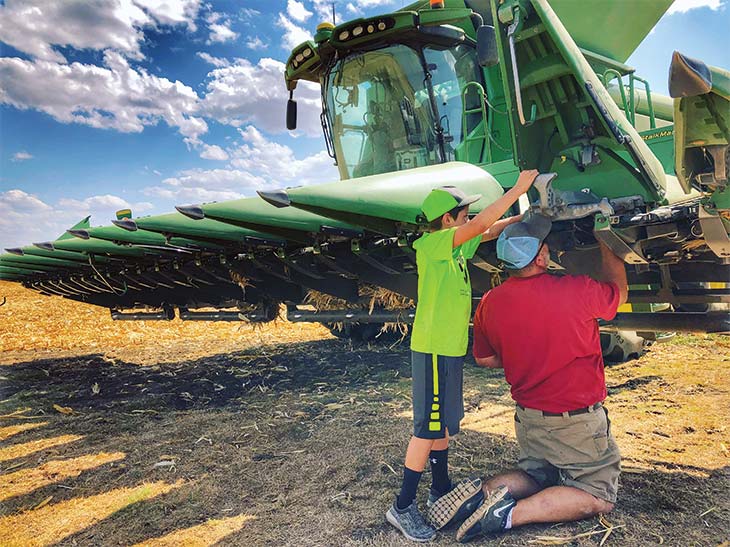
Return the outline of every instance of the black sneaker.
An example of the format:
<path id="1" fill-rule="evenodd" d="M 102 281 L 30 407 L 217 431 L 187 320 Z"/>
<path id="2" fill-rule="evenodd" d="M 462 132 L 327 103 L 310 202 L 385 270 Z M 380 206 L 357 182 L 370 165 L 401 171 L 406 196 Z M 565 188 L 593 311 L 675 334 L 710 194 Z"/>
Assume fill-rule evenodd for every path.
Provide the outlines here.
<path id="1" fill-rule="evenodd" d="M 484 495 L 482 489 L 482 484 L 480 479 L 469 479 L 457 484 L 451 491 L 437 499 L 431 506 L 428 514 L 429 520 L 434 527 L 439 530 L 448 526 L 448 525 L 460 523 L 470 515 L 480 506 L 484 499 Z"/>
<path id="2" fill-rule="evenodd" d="M 389 523 L 402 532 L 407 539 L 417 542 L 426 542 L 431 540 L 434 536 L 436 532 L 433 527 L 427 523 L 418 509 L 415 501 L 405 509 L 399 511 L 395 502 L 386 513 L 386 518 Z"/>
<path id="3" fill-rule="evenodd" d="M 517 503 L 504 485 L 493 492 L 475 512 L 468 518 L 464 522 L 457 531 L 456 538 L 459 542 L 464 543 L 482 534 L 503 532 L 509 512 Z"/>

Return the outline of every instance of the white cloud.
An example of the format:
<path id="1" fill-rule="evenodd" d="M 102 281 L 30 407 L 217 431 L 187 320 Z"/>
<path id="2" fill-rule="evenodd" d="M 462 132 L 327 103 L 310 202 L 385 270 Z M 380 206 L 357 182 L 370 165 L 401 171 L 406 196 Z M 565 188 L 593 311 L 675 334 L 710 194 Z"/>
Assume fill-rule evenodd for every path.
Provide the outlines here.
<path id="1" fill-rule="evenodd" d="M 143 202 L 131 204 L 126 200 L 120 197 L 109 194 L 94 196 L 80 200 L 65 198 L 59 199 L 57 207 L 68 211 L 72 211 L 78 215 L 91 214 L 103 212 L 109 212 L 110 215 L 121 209 L 131 208 L 136 213 L 137 211 L 142 212 L 152 209 L 153 205 L 148 202 Z M 95 218 L 96 222 L 106 223 L 107 221 L 99 218 Z"/>
<path id="2" fill-rule="evenodd" d="M 307 10 L 303 3 L 296 0 L 288 0 L 287 7 L 287 12 L 290 17 L 296 21 L 303 23 L 313 15 L 312 11 Z"/>
<path id="3" fill-rule="evenodd" d="M 264 188 L 265 180 L 246 171 L 235 169 L 216 169 L 208 170 L 196 168 L 183 171 L 177 176 L 164 179 L 161 186 L 152 186 L 143 190 L 143 194 L 148 196 L 167 200 L 172 204 L 184 204 L 237 199 L 249 195 L 253 195 L 257 189 Z"/>
<path id="4" fill-rule="evenodd" d="M 34 158 L 31 154 L 26 151 L 19 151 L 14 154 L 11 160 L 11 161 L 16 162 L 20 162 L 28 160 Z"/>
<path id="5" fill-rule="evenodd" d="M 231 165 L 237 168 L 259 174 L 266 179 L 269 186 L 280 187 L 292 182 L 302 185 L 332 181 L 338 179 L 338 173 L 333 164 L 333 160 L 323 151 L 303 159 L 297 159 L 292 149 L 286 146 L 267 139 L 256 127 L 250 125 L 238 130 L 245 144 L 236 149 L 229 150 L 231 157 Z"/>
<path id="6" fill-rule="evenodd" d="M 723 0 L 675 0 L 667 12 L 668 15 L 679 13 L 685 13 L 691 10 L 701 8 L 708 8 L 715 11 L 724 6 Z"/>
<path id="7" fill-rule="evenodd" d="M 362 10 L 354 4 L 352 3 L 348 3 L 346 7 L 347 12 L 357 15 L 362 15 Z"/>
<path id="8" fill-rule="evenodd" d="M 284 33 L 281 38 L 281 43 L 282 47 L 288 50 L 292 49 L 303 42 L 312 39 L 312 35 L 306 30 L 298 26 L 289 19 L 283 14 L 283 13 L 279 13 L 279 17 L 276 25 L 284 30 Z"/>
<path id="9" fill-rule="evenodd" d="M 203 144 L 202 147 L 202 151 L 200 154 L 201 158 L 210 160 L 223 161 L 228 160 L 229 156 L 220 146 Z"/>
<path id="10" fill-rule="evenodd" d="M 210 34 L 206 43 L 222 43 L 235 40 L 239 35 L 231 29 L 231 21 L 225 18 L 219 13 L 214 12 L 208 16 L 207 21 L 209 25 Z"/>
<path id="11" fill-rule="evenodd" d="M 265 49 L 269 44 L 261 40 L 258 36 L 255 36 L 246 41 L 246 47 L 253 50 L 260 50 Z"/>
<path id="12" fill-rule="evenodd" d="M 243 143 L 234 144 L 226 150 L 230 163 L 226 168 L 210 169 L 191 169 L 183 171 L 176 176 L 164 179 L 161 185 L 146 188 L 142 193 L 150 197 L 166 200 L 172 205 L 227 200 L 254 195 L 255 190 L 281 188 L 292 184 L 301 185 L 333 181 L 338 179 L 338 174 L 332 160 L 324 151 L 305 158 L 297 158 L 292 149 L 272 141 L 256 128 L 250 125 L 238 131 Z"/>
<path id="13" fill-rule="evenodd" d="M 383 7 L 383 11 L 389 11 L 393 8 L 400 8 L 402 5 L 402 1 L 390 0 L 354 0 L 346 6 L 345 10 L 355 14 L 362 14 L 364 9 L 371 9 L 379 7 Z M 324 21 L 332 21 L 332 0 L 313 0 L 313 7 L 319 18 Z M 336 12 L 337 24 L 344 23 L 344 19 L 341 10 L 337 9 Z"/>
<path id="14" fill-rule="evenodd" d="M 289 96 L 284 81 L 284 64 L 274 59 L 263 58 L 255 65 L 245 59 L 239 59 L 231 66 L 214 70 L 208 75 L 211 79 L 207 86 L 207 92 L 200 105 L 199 113 L 223 123 L 239 127 L 251 123 L 269 133 L 280 133 L 285 131 L 285 122 L 286 102 Z M 320 90 L 319 85 L 309 82 L 301 81 L 297 87 L 295 94 L 298 104 L 298 127 L 308 135 L 315 136 L 321 134 L 319 115 L 321 107 Z"/>
<path id="15" fill-rule="evenodd" d="M 130 203 L 122 198 L 112 195 L 93 196 L 82 200 L 62 199 L 54 205 L 46 203 L 37 197 L 18 188 L 0 192 L 0 248 L 15 247 L 29 245 L 34 242 L 54 240 L 72 225 L 82 218 L 91 215 L 93 225 L 106 224 L 114 217 L 115 210 L 131 207 L 134 213 L 148 211 L 154 207 L 150 202 Z"/>
<path id="16" fill-rule="evenodd" d="M 203 60 L 208 63 L 218 68 L 229 66 L 231 64 L 229 60 L 222 58 L 215 57 L 206 52 L 197 52 L 196 55 Z"/>
<path id="17" fill-rule="evenodd" d="M 161 120 L 178 129 L 182 135 L 194 139 L 208 130 L 204 120 L 190 116 L 197 109 L 198 97 L 194 90 L 178 81 L 173 82 L 150 74 L 142 68 L 132 68 L 126 59 L 117 53 L 107 50 L 104 55 L 104 67 L 78 63 L 66 65 L 42 60 L 30 61 L 12 57 L 0 58 L 0 103 L 10 105 L 22 110 L 31 109 L 43 112 L 63 123 L 75 123 L 123 132 L 141 132 L 145 126 L 156 125 Z"/>
<path id="18" fill-rule="evenodd" d="M 200 6 L 200 0 L 180 0 L 174 3 L 167 0 L 99 0 L 92 2 L 81 0 L 8 0 L 0 8 L 0 40 L 13 47 L 38 59 L 64 63 L 67 59 L 54 46 L 71 47 L 78 50 L 85 49 L 105 50 L 110 48 L 121 52 L 129 58 L 139 59 L 143 57 L 140 47 L 144 39 L 143 28 L 155 28 L 159 25 L 185 25 L 191 30 L 195 29 L 195 22 Z"/>
<path id="19" fill-rule="evenodd" d="M 250 19 L 258 16 L 261 15 L 261 12 L 255 9 L 251 8 L 241 8 L 239 12 L 240 14 L 240 18 L 243 19 Z"/>
<path id="20" fill-rule="evenodd" d="M 133 0 L 133 3 L 139 6 L 147 12 L 158 22 L 165 25 L 172 25 L 185 24 L 191 32 L 196 30 L 195 20 L 201 5 L 201 0 Z"/>

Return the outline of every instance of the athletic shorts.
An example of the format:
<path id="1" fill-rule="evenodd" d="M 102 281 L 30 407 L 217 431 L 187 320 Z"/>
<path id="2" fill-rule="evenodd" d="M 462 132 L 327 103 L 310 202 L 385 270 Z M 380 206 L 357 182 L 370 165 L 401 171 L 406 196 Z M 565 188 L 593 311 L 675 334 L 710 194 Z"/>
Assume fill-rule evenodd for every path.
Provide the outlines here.
<path id="1" fill-rule="evenodd" d="M 620 468 L 620 452 L 611 433 L 607 410 L 602 406 L 590 412 L 576 415 L 543 416 L 542 411 L 516 406 L 515 428 L 520 450 L 518 467 L 527 473 L 543 488 L 559 485 L 576 487 L 610 503 L 616 503 Z"/>
<path id="2" fill-rule="evenodd" d="M 413 435 L 418 438 L 431 439 L 440 439 L 445 437 L 447 428 L 450 436 L 459 432 L 461 420 L 464 416 L 463 395 L 463 367 L 464 357 L 448 357 L 411 351 L 412 369 L 412 395 L 414 422 Z"/>

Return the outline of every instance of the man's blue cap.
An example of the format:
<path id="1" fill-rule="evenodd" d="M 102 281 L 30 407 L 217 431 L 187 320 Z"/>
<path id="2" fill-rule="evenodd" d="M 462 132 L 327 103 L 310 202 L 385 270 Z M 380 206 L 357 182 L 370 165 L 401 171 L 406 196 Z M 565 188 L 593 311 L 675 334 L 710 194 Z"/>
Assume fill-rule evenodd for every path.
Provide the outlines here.
<path id="1" fill-rule="evenodd" d="M 507 226 L 500 235 L 497 241 L 497 257 L 504 262 L 506 268 L 515 270 L 523 268 L 530 264 L 535 258 L 544 240 L 551 230 L 552 222 L 548 217 L 540 214 L 528 214 L 523 221 Z"/>

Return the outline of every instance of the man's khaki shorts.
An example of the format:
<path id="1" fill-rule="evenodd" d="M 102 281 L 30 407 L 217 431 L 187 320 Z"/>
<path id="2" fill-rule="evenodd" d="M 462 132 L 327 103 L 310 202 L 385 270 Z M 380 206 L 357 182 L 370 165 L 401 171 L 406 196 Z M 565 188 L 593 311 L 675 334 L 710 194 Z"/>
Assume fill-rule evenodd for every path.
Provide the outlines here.
<path id="1" fill-rule="evenodd" d="M 519 468 L 527 473 L 543 488 L 559 485 L 576 487 L 610 503 L 616 503 L 620 468 L 620 453 L 610 430 L 610 421 L 604 407 L 578 415 L 543 416 L 542 411 L 516 406 L 515 427 L 520 450 Z"/>

